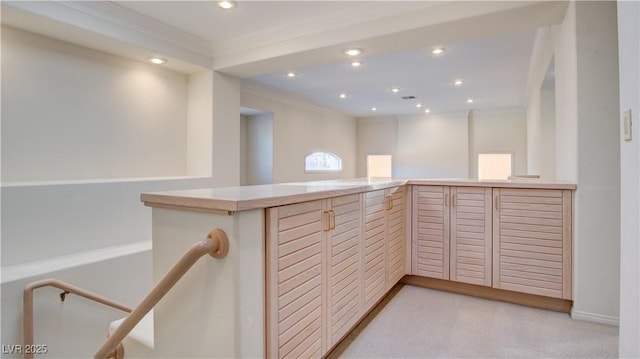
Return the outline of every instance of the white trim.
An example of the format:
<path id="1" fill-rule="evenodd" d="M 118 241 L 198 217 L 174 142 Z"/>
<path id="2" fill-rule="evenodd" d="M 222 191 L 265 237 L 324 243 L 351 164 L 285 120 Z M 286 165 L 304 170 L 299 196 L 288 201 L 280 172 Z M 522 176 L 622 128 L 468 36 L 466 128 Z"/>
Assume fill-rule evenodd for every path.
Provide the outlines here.
<path id="1" fill-rule="evenodd" d="M 203 176 L 168 176 L 164 177 L 143 177 L 109 178 L 76 179 L 64 180 L 22 181 L 24 182 L 6 182 L 0 183 L 0 188 L 25 187 L 49 186 L 64 185 L 80 185 L 103 184 L 129 183 L 138 182 L 153 182 L 172 181 L 195 180 L 200 180 L 213 179 L 213 177 Z"/>
<path id="2" fill-rule="evenodd" d="M 103 248 L 69 255 L 31 262 L 7 267 L 1 269 L 1 283 L 3 284 L 23 279 L 42 275 L 53 272 L 120 257 L 144 252 L 152 250 L 152 244 L 151 240 L 146 240 L 129 244 Z"/>
<path id="3" fill-rule="evenodd" d="M 615 317 L 604 315 L 598 314 L 579 311 L 572 309 L 571 312 L 571 317 L 572 319 L 602 324 L 619 327 L 619 317 Z"/>

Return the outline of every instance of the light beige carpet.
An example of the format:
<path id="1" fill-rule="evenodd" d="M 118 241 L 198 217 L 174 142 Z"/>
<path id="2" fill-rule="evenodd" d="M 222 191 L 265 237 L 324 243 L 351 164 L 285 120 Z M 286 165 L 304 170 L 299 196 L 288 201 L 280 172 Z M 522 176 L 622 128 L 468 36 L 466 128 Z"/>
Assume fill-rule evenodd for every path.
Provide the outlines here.
<path id="1" fill-rule="evenodd" d="M 609 326 L 573 320 L 566 314 L 512 304 L 493 301 L 406 285 L 397 288 L 330 354 L 328 358 L 610 358 L 618 356 L 618 328 Z"/>

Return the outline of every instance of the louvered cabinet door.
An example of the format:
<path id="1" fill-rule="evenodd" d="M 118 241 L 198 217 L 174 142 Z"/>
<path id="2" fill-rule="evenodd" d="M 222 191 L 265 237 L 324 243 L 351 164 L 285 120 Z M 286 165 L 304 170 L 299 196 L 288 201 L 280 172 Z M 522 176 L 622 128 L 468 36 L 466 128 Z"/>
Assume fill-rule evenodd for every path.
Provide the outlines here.
<path id="1" fill-rule="evenodd" d="M 330 207 L 333 217 L 332 230 L 328 232 L 329 236 L 327 241 L 329 258 L 328 291 L 329 292 L 327 309 L 329 348 L 337 343 L 352 327 L 359 320 L 362 313 L 361 301 L 362 291 L 361 246 L 361 194 L 352 195 L 334 198 L 330 200 Z"/>
<path id="2" fill-rule="evenodd" d="M 323 275 L 322 264 L 324 260 L 323 247 L 323 201 L 315 201 L 267 209 L 268 222 L 267 264 L 271 266 L 267 270 L 267 351 L 269 358 L 304 358 L 321 357 L 323 353 Z"/>
<path id="3" fill-rule="evenodd" d="M 452 187 L 451 192 L 451 238 L 450 279 L 454 281 L 487 286 L 491 286 L 492 280 L 492 189 L 475 187 Z"/>
<path id="4" fill-rule="evenodd" d="M 405 231 L 406 223 L 405 219 L 406 191 L 406 187 L 396 187 L 388 190 L 390 199 L 387 214 L 388 218 L 387 275 L 387 290 L 392 287 L 405 275 L 405 241 L 406 235 Z"/>
<path id="5" fill-rule="evenodd" d="M 571 220 L 571 190 L 523 189 L 494 189 L 494 254 L 493 286 L 497 288 L 564 299 L 571 299 Z"/>
<path id="6" fill-rule="evenodd" d="M 442 279 L 449 279 L 450 269 L 450 240 L 449 235 L 450 227 L 450 218 L 448 205 L 450 188 L 446 186 L 426 186 L 418 185 L 413 187 L 412 200 L 412 228 L 412 274 L 420 276 Z"/>
<path id="7" fill-rule="evenodd" d="M 364 193 L 364 236 L 363 240 L 364 294 L 364 306 L 365 311 L 369 309 L 383 296 L 386 291 L 386 231 L 387 227 L 386 222 L 386 203 L 385 190 L 369 192 Z"/>

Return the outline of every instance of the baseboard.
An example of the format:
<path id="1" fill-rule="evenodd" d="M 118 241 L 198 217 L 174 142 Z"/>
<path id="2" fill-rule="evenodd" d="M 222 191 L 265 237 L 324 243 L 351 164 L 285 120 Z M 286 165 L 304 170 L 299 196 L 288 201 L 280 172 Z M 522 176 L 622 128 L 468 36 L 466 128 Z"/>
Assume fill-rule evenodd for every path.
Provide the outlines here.
<path id="1" fill-rule="evenodd" d="M 570 314 L 572 319 L 608 325 L 619 327 L 619 318 L 615 317 L 598 314 L 579 311 L 572 309 Z"/>
<path id="2" fill-rule="evenodd" d="M 524 293 L 510 291 L 482 286 L 452 281 L 429 278 L 411 275 L 405 275 L 400 282 L 406 284 L 467 295 L 493 300 L 528 306 L 538 308 L 556 311 L 566 313 L 570 313 L 573 301 Z"/>

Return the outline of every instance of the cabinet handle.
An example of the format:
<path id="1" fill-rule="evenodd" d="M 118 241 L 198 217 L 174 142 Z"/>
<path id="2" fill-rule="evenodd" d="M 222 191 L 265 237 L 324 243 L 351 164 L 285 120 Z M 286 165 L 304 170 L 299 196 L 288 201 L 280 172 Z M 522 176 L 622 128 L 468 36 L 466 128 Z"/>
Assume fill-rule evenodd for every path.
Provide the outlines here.
<path id="1" fill-rule="evenodd" d="M 445 193 L 444 202 L 444 206 L 447 207 L 448 207 L 449 203 L 448 202 L 448 195 L 449 194 Z"/>
<path id="2" fill-rule="evenodd" d="M 393 209 L 394 205 L 393 198 L 392 196 L 389 196 L 390 204 L 390 210 Z"/>
<path id="3" fill-rule="evenodd" d="M 454 194 L 452 194 L 451 205 L 452 207 L 456 207 L 456 195 Z"/>
<path id="4" fill-rule="evenodd" d="M 330 230 L 334 230 L 336 226 L 336 220 L 335 213 L 333 210 L 329 210 L 330 218 Z"/>
<path id="5" fill-rule="evenodd" d="M 390 207 L 390 198 L 389 196 L 385 196 L 385 210 L 388 210 L 392 209 Z"/>
<path id="6" fill-rule="evenodd" d="M 495 203 L 495 209 L 498 210 L 499 210 L 499 198 L 500 197 L 496 196 L 494 201 Z"/>
<path id="7" fill-rule="evenodd" d="M 324 220 L 324 226 L 323 231 L 327 231 L 331 230 L 331 226 L 330 221 L 331 216 L 329 211 L 325 211 L 323 212 Z"/>

